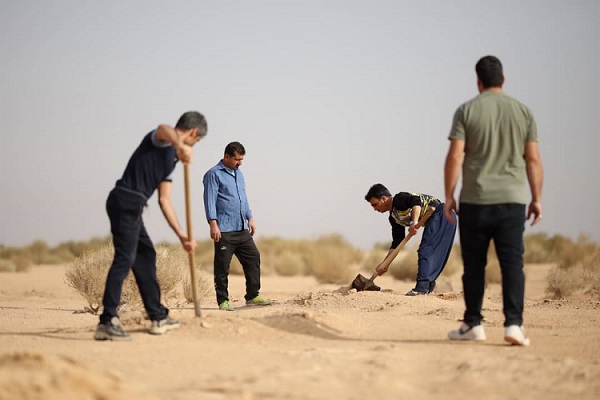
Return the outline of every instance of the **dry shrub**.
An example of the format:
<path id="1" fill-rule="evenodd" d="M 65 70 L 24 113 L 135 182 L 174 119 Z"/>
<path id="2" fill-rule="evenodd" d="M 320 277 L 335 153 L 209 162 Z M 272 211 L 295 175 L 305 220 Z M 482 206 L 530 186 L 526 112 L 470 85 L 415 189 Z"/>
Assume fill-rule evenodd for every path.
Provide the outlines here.
<path id="1" fill-rule="evenodd" d="M 86 300 L 90 308 L 96 312 L 99 310 L 104 292 L 106 277 L 114 256 L 114 251 L 112 243 L 108 243 L 93 251 L 86 252 L 74 261 L 68 264 L 65 274 L 65 279 L 67 284 L 78 291 Z M 161 294 L 166 301 L 176 296 L 176 290 L 183 282 L 185 277 L 184 270 L 189 263 L 187 254 L 177 245 L 162 244 L 156 245 L 157 261 L 157 277 L 161 290 Z M 119 309 L 138 310 L 143 308 L 141 298 L 131 271 L 124 282 Z"/>
<path id="2" fill-rule="evenodd" d="M 12 260 L 6 259 L 0 259 L 0 272 L 14 272 L 17 270 L 16 266 Z"/>
<path id="3" fill-rule="evenodd" d="M 29 254 L 34 264 L 43 264 L 49 252 L 49 248 L 46 242 L 40 240 L 36 240 L 29 245 L 25 249 Z"/>
<path id="4" fill-rule="evenodd" d="M 452 249 L 445 267 L 440 276 L 448 277 L 452 276 L 458 273 L 462 274 L 463 270 L 463 263 L 461 249 L 459 243 L 454 243 Z"/>
<path id="5" fill-rule="evenodd" d="M 344 282 L 356 272 L 357 268 L 356 264 L 360 262 L 363 256 L 362 252 L 354 248 L 340 235 L 334 234 L 320 237 L 316 240 L 311 241 L 305 240 L 292 240 L 275 237 L 263 237 L 257 242 L 263 262 L 261 268 L 263 273 L 273 272 L 283 276 L 294 276 L 313 275 L 320 283 L 337 283 Z"/>
<path id="6" fill-rule="evenodd" d="M 600 250 L 597 249 L 593 252 L 587 254 L 584 259 L 571 266 L 558 265 L 552 269 L 547 278 L 546 292 L 556 299 L 560 299 L 580 295 L 590 296 L 600 300 Z"/>
<path id="7" fill-rule="evenodd" d="M 267 253 L 263 258 L 263 266 L 267 265 L 269 269 L 274 271 L 277 274 L 283 276 L 302 276 L 306 274 L 306 263 L 301 253 L 295 252 L 288 250 L 283 250 L 282 252 L 273 254 Z"/>
<path id="8" fill-rule="evenodd" d="M 15 264 L 17 273 L 18 272 L 26 272 L 30 270 L 33 264 L 33 262 L 29 255 L 25 253 L 21 252 L 15 254 L 10 258 L 13 263 Z"/>
<path id="9" fill-rule="evenodd" d="M 595 242 L 591 241 L 589 237 L 585 235 L 580 235 L 575 243 L 569 239 L 560 236 L 552 238 L 551 244 L 556 250 L 559 268 L 567 268 L 581 264 L 588 264 L 595 254 L 600 248 Z"/>
<path id="10" fill-rule="evenodd" d="M 28 251 L 22 249 L 11 247 L 3 247 L 3 245 L 0 249 L 0 259 L 10 261 L 7 265 L 5 272 L 8 271 L 25 272 L 29 270 L 33 264 L 33 261 Z M 14 270 L 12 266 L 12 265 L 14 265 Z"/>
<path id="11" fill-rule="evenodd" d="M 390 265 L 389 272 L 395 279 L 405 281 L 409 280 L 413 281 L 416 279 L 418 268 L 418 259 L 417 246 L 406 247 L 406 248 L 400 252 Z"/>
<path id="12" fill-rule="evenodd" d="M 598 258 L 600 247 L 586 235 L 580 235 L 575 242 L 568 238 L 560 235 L 549 237 L 544 233 L 533 235 L 526 235 L 525 240 L 525 258 L 526 262 L 554 263 L 556 266 L 547 277 L 546 292 L 555 298 L 562 298 L 584 294 L 598 297 L 600 269 Z"/>
<path id="13" fill-rule="evenodd" d="M 524 236 L 524 244 L 525 248 L 524 255 L 524 263 L 546 263 L 553 262 L 552 259 L 555 255 L 549 245 L 548 235 L 545 233 L 537 233 L 535 234 L 529 234 Z"/>
<path id="14" fill-rule="evenodd" d="M 214 291 L 212 281 L 213 283 L 213 276 L 198 266 L 195 271 L 196 279 L 198 301 L 208 298 L 213 295 Z M 185 276 L 183 284 L 183 291 L 185 299 L 189 302 L 193 304 L 193 296 L 191 284 L 191 278 L 188 267 L 188 272 Z"/>
<path id="15" fill-rule="evenodd" d="M 362 264 L 362 270 L 367 271 L 374 271 L 375 267 L 384 260 L 389 250 L 380 247 L 376 245 L 367 254 L 364 258 Z"/>
<path id="16" fill-rule="evenodd" d="M 209 240 L 197 241 L 195 253 L 195 260 L 197 265 L 199 265 L 202 270 L 207 271 L 213 271 L 214 259 L 214 243 L 211 239 L 207 239 Z"/>
<path id="17" fill-rule="evenodd" d="M 272 272 L 284 276 L 301 276 L 309 274 L 311 272 L 309 267 L 307 254 L 310 253 L 311 242 L 304 240 L 283 239 L 278 237 L 263 237 L 257 243 L 261 253 L 262 262 L 261 271 L 268 273 Z"/>
<path id="18" fill-rule="evenodd" d="M 598 249 L 598 244 L 594 242 L 586 235 L 580 235 L 575 242 L 565 236 L 559 235 L 555 235 L 551 237 L 544 233 L 528 234 L 524 237 L 525 251 L 524 257 L 525 263 L 556 263 L 564 267 L 575 265 L 585 260 Z"/>
<path id="19" fill-rule="evenodd" d="M 87 301 L 89 308 L 96 312 L 99 310 L 101 304 L 104 291 L 107 273 L 113 259 L 114 251 L 112 244 L 107 244 L 91 252 L 86 252 L 73 262 L 68 264 L 65 273 L 65 280 L 67 285 L 77 290 L 84 298 Z"/>
<path id="20" fill-rule="evenodd" d="M 323 236 L 313 242 L 308 255 L 308 265 L 310 266 L 311 274 L 321 283 L 346 283 L 352 280 L 356 274 L 363 256 L 362 252 L 355 249 L 339 235 L 330 235 L 328 236 Z"/>

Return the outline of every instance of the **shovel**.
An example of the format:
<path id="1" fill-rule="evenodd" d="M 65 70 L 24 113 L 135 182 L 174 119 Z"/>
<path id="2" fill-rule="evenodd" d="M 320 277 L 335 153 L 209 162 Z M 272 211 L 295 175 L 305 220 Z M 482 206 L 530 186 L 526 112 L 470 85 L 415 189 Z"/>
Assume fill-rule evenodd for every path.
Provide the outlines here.
<path id="1" fill-rule="evenodd" d="M 382 289 L 373 282 L 378 275 L 376 270 L 369 279 L 360 274 L 356 276 L 351 285 L 347 289 L 347 291 L 353 288 L 359 291 L 379 291 Z M 388 267 L 409 240 L 414 235 L 408 234 L 398 246 L 393 251 L 389 253 L 381 264 L 384 267 Z M 435 210 L 432 206 L 417 224 L 416 227 L 419 228 L 425 223 Z"/>
<path id="2" fill-rule="evenodd" d="M 188 165 L 185 163 L 184 168 L 185 196 L 186 214 L 187 233 L 189 242 L 193 240 L 191 213 L 190 186 L 189 179 L 189 172 Z M 197 283 L 195 271 L 195 255 L 194 250 L 188 253 L 192 294 L 195 310 L 196 317 L 202 317 L 202 315 L 197 290 Z"/>

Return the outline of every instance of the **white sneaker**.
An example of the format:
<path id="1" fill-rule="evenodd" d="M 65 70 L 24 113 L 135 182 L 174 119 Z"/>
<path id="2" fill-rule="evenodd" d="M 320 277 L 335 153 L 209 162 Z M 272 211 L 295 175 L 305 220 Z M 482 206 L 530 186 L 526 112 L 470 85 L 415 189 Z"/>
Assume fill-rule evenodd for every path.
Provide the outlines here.
<path id="1" fill-rule="evenodd" d="M 512 345 L 529 346 L 530 340 L 526 338 L 523 326 L 511 325 L 505 328 L 504 340 Z"/>
<path id="2" fill-rule="evenodd" d="M 458 330 L 453 330 L 447 333 L 450 340 L 461 340 L 482 341 L 486 340 L 484 329 L 482 324 L 478 325 L 472 327 L 467 324 L 463 322 Z"/>

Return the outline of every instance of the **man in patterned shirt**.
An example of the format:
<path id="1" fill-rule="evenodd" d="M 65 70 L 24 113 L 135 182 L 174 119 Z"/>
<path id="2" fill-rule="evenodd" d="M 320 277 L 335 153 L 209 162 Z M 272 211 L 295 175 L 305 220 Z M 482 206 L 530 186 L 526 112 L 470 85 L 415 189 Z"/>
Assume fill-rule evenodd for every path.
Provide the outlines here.
<path id="1" fill-rule="evenodd" d="M 392 227 L 392 243 L 388 255 L 405 239 L 405 227 L 409 228 L 409 234 L 415 235 L 418 231 L 417 223 L 432 207 L 436 209 L 425 224 L 422 240 L 418 250 L 418 270 L 415 288 L 405 294 L 409 296 L 425 295 L 434 291 L 436 281 L 446 264 L 452 248 L 456 231 L 456 225 L 449 222 L 444 216 L 444 207 L 440 200 L 430 195 L 416 193 L 402 192 L 392 196 L 387 188 L 381 184 L 375 184 L 369 190 L 365 197 L 375 211 L 382 213 L 389 212 L 389 221 Z M 379 276 L 384 274 L 390 267 L 382 267 L 380 262 L 375 269 Z"/>

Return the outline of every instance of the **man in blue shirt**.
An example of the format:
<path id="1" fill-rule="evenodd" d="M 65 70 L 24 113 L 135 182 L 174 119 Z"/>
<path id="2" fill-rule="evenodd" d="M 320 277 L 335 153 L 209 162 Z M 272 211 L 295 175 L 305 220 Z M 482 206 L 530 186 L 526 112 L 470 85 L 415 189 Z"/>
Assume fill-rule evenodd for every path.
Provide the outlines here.
<path id="1" fill-rule="evenodd" d="M 226 146 L 223 159 L 216 165 L 206 172 L 203 179 L 204 189 L 204 202 L 206 217 L 210 227 L 210 236 L 214 243 L 214 279 L 217 302 L 221 310 L 233 311 L 233 306 L 229 303 L 228 288 L 228 278 L 231 260 L 234 254 L 242 265 L 246 281 L 246 290 L 245 299 L 247 305 L 271 305 L 271 300 L 263 297 L 259 294 L 260 288 L 260 253 L 253 239 L 256 230 L 246 193 L 244 176 L 239 168 L 242 164 L 246 150 L 240 142 L 231 142 Z"/>
<path id="2" fill-rule="evenodd" d="M 169 310 L 161 304 L 160 291 L 156 271 L 156 252 L 144 225 L 142 217 L 143 210 L 152 194 L 158 189 L 160 207 L 168 223 L 175 233 L 186 251 L 194 251 L 195 244 L 180 227 L 170 199 L 172 187 L 171 177 L 177 162 L 190 163 L 192 158 L 192 146 L 207 134 L 207 123 L 203 115 L 194 111 L 183 113 L 174 128 L 163 123 L 147 134 L 131 157 L 123 174 L 109 195 L 106 204 L 106 208 L 110 221 L 115 253 L 106 281 L 103 299 L 103 311 L 94 336 L 95 340 L 131 340 L 130 336 L 122 327 L 116 312 L 120 302 L 123 283 L 130 270 L 132 270 L 151 324 L 150 333 L 160 335 L 171 329 L 179 327 L 179 321 L 168 317 Z"/>

